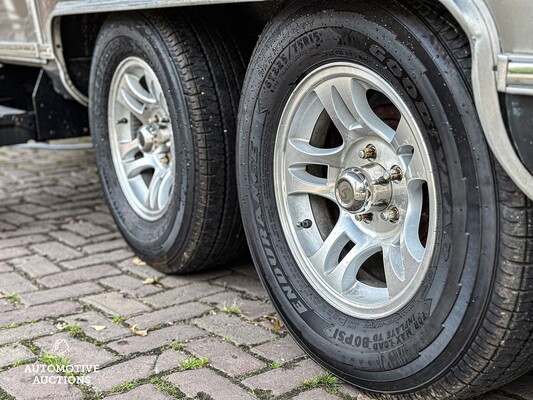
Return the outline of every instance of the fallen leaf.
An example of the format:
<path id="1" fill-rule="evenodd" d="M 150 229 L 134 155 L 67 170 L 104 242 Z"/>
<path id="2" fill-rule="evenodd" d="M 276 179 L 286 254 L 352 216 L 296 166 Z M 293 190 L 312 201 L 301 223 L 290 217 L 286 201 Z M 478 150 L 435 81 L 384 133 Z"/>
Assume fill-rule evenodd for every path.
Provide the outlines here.
<path id="1" fill-rule="evenodd" d="M 147 285 L 148 284 L 154 284 L 158 282 L 158 278 L 156 277 L 148 277 L 150 278 L 146 278 L 143 282 L 143 284 Z"/>
<path id="2" fill-rule="evenodd" d="M 131 329 L 133 333 L 139 336 L 143 336 L 143 337 L 148 335 L 148 330 L 143 330 L 138 328 L 137 325 L 132 325 L 130 329 Z"/>
<path id="3" fill-rule="evenodd" d="M 146 265 L 146 263 L 138 257 L 137 257 L 133 259 L 133 264 L 137 266 L 141 266 Z"/>
<path id="4" fill-rule="evenodd" d="M 107 326 L 99 325 L 94 325 L 90 327 L 97 331 L 101 331 L 107 328 L 105 327 Z"/>
<path id="5" fill-rule="evenodd" d="M 59 323 L 57 324 L 56 325 L 57 329 L 62 330 L 63 330 L 69 325 L 66 323 Z"/>

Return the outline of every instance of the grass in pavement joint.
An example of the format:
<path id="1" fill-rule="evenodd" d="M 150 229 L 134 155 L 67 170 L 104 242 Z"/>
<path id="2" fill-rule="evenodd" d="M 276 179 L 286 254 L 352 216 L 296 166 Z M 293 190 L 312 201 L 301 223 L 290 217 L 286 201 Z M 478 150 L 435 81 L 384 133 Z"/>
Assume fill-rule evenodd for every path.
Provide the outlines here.
<path id="1" fill-rule="evenodd" d="M 39 357 L 41 362 L 46 365 L 55 367 L 54 368 L 54 370 L 58 371 L 62 369 L 60 368 L 65 368 L 70 365 L 70 364 L 69 360 L 65 357 L 48 353 L 42 353 Z M 72 375 L 72 372 L 66 371 L 66 375 Z"/>
<path id="2" fill-rule="evenodd" d="M 77 337 L 82 336 L 84 333 L 83 329 L 82 329 L 78 323 L 74 323 L 73 325 L 68 325 L 63 328 L 65 331 L 70 332 L 72 336 Z"/>
<path id="3" fill-rule="evenodd" d="M 115 316 L 112 318 L 112 322 L 116 324 L 120 324 L 125 321 L 126 318 L 123 316 Z"/>
<path id="4" fill-rule="evenodd" d="M 236 304 L 234 301 L 233 305 L 229 306 L 224 306 L 222 309 L 223 312 L 230 315 L 239 315 L 241 314 L 241 310 L 240 309 Z"/>
<path id="5" fill-rule="evenodd" d="M 182 371 L 196 369 L 204 367 L 207 363 L 208 359 L 204 357 L 199 359 L 193 356 L 192 356 L 187 359 L 180 362 L 180 371 Z"/>
<path id="6" fill-rule="evenodd" d="M 304 381 L 301 386 L 306 389 L 312 389 L 320 386 L 325 388 L 329 392 L 334 394 L 338 392 L 339 381 L 336 377 L 328 373 L 323 374 L 309 380 Z"/>

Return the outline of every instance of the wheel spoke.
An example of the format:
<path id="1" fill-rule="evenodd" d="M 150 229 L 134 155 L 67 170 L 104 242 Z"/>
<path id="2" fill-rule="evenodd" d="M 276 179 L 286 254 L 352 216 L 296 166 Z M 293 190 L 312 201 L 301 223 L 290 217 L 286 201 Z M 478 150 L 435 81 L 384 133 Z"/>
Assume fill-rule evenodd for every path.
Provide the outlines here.
<path id="1" fill-rule="evenodd" d="M 133 157 L 140 151 L 139 146 L 139 140 L 136 138 L 128 142 L 119 144 L 120 151 L 122 160 L 126 160 L 129 159 Z"/>
<path id="2" fill-rule="evenodd" d="M 310 257 L 310 261 L 321 269 L 320 274 L 329 274 L 339 266 L 339 257 L 343 249 L 349 241 L 352 241 L 361 244 L 366 241 L 364 236 L 355 225 L 347 213 L 342 212 L 333 229 L 316 252 Z"/>
<path id="3" fill-rule="evenodd" d="M 144 104 L 155 104 L 157 101 L 155 97 L 141 85 L 139 78 L 132 74 L 125 74 L 124 78 L 126 85 L 127 90 L 129 94 L 130 94 L 136 99 L 140 102 Z"/>
<path id="4" fill-rule="evenodd" d="M 302 165 L 326 165 L 341 168 L 342 164 L 343 150 L 345 149 L 345 145 L 329 149 L 312 146 L 306 139 L 291 139 L 287 147 L 287 158 L 289 166 Z"/>
<path id="5" fill-rule="evenodd" d="M 289 168 L 287 174 L 287 191 L 288 195 L 303 194 L 310 194 L 324 197 L 332 201 L 336 202 L 335 193 L 335 182 L 329 179 L 317 177 L 307 172 L 302 168 Z"/>
<path id="6" fill-rule="evenodd" d="M 348 252 L 340 262 L 327 277 L 328 281 L 334 283 L 336 288 L 342 293 L 347 294 L 354 291 L 357 286 L 357 274 L 364 262 L 376 252 L 377 248 L 376 244 L 373 243 L 365 238 L 365 239 L 359 242 L 355 243 L 354 247 Z"/>
<path id="7" fill-rule="evenodd" d="M 411 181 L 408 185 L 409 201 L 403 228 L 401 235 L 402 246 L 405 246 L 412 258 L 418 262 L 422 260 L 425 250 L 418 235 L 420 223 L 423 204 L 423 193 L 421 181 Z"/>
<path id="8" fill-rule="evenodd" d="M 127 178 L 130 179 L 137 177 L 141 173 L 149 169 L 156 169 L 155 162 L 150 158 L 152 157 L 144 156 L 135 160 L 123 163 Z"/>
<path id="9" fill-rule="evenodd" d="M 337 78 L 321 85 L 315 88 L 315 92 L 319 98 L 326 111 L 345 140 L 349 137 L 350 133 L 363 134 L 374 133 L 381 137 L 388 142 L 391 142 L 395 132 L 376 115 L 371 108 L 366 96 L 367 88 L 355 79 L 347 78 Z"/>
<path id="10" fill-rule="evenodd" d="M 162 208 L 162 204 L 165 204 L 162 201 L 163 189 L 168 186 L 168 177 L 171 176 L 171 170 L 168 168 L 160 168 L 155 170 L 155 172 L 149 184 L 146 202 L 146 206 L 150 209 L 155 210 Z"/>

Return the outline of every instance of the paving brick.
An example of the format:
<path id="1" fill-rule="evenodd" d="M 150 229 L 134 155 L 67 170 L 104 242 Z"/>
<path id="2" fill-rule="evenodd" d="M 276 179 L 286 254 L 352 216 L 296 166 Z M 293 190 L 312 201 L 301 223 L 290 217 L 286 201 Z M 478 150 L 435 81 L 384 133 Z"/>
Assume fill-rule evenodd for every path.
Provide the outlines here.
<path id="1" fill-rule="evenodd" d="M 0 249 L 3 249 L 11 247 L 24 246 L 28 245 L 47 241 L 49 239 L 43 235 L 29 235 L 9 239 L 1 240 L 0 243 Z"/>
<path id="2" fill-rule="evenodd" d="M 19 205 L 15 205 L 10 207 L 11 209 L 16 211 L 20 213 L 32 216 L 42 213 L 48 212 L 50 208 L 35 205 L 25 204 L 21 204 Z"/>
<path id="3" fill-rule="evenodd" d="M 342 383 L 339 387 L 339 391 L 353 399 L 361 400 L 365 400 L 359 396 L 363 396 L 359 390 L 353 386 L 346 383 Z"/>
<path id="4" fill-rule="evenodd" d="M 209 306 L 195 302 L 192 302 L 151 312 L 131 318 L 126 321 L 129 325 L 136 325 L 145 329 L 155 327 L 156 325 L 170 323 L 198 316 L 212 309 Z"/>
<path id="5" fill-rule="evenodd" d="M 73 385 L 67 384 L 33 384 L 37 376 L 38 381 L 45 382 L 51 379 L 58 379 L 59 375 L 49 372 L 44 364 L 36 363 L 32 364 L 27 364 L 16 367 L 0 373 L 0 386 L 9 394 L 18 399 L 31 400 L 53 399 L 60 400 L 74 400 L 83 399 L 83 392 Z M 35 367 L 37 372 L 31 371 Z"/>
<path id="6" fill-rule="evenodd" d="M 191 398 L 206 398 L 220 400 L 252 400 L 254 397 L 235 384 L 217 374 L 211 370 L 204 368 L 203 369 L 183 371 L 172 374 L 164 378 L 173 384 L 178 386 L 181 391 Z M 204 384 L 209 381 L 208 385 Z"/>
<path id="7" fill-rule="evenodd" d="M 23 247 L 15 247 L 11 248 L 3 249 L 0 252 L 0 261 L 2 261 L 21 257 L 30 254 L 29 250 Z"/>
<path id="8" fill-rule="evenodd" d="M 13 270 L 13 268 L 6 263 L 4 262 L 0 262 L 0 273 L 9 272 Z"/>
<path id="9" fill-rule="evenodd" d="M 243 264 L 239 265 L 231 266 L 230 269 L 235 272 L 241 274 L 246 275 L 255 279 L 257 279 L 258 276 L 257 271 L 251 260 L 248 262 L 244 262 Z"/>
<path id="10" fill-rule="evenodd" d="M 34 341 L 34 344 L 46 353 L 64 356 L 73 365 L 98 365 L 101 367 L 119 359 L 108 351 L 102 348 L 96 346 L 88 342 L 79 340 L 74 338 L 68 332 L 63 332 L 48 336 L 43 337 Z M 56 350 L 56 343 L 60 344 Z"/>
<path id="11" fill-rule="evenodd" d="M 165 277 L 166 275 L 145 264 L 141 265 L 137 265 L 133 262 L 135 258 L 129 258 L 124 260 L 118 264 L 118 267 L 124 271 L 129 272 L 144 279 L 153 277 L 160 278 Z"/>
<path id="12" fill-rule="evenodd" d="M 278 396 L 291 391 L 299 387 L 303 381 L 308 380 L 320 375 L 324 372 L 317 364 L 310 360 L 306 360 L 288 368 L 283 368 L 271 370 L 261 374 L 245 379 L 242 383 L 252 389 L 258 389 L 267 391 L 271 391 L 273 395 Z"/>
<path id="13" fill-rule="evenodd" d="M 238 274 L 231 274 L 215 280 L 212 282 L 235 290 L 244 292 L 252 296 L 264 299 L 268 299 L 268 296 L 260 280 L 256 277 L 255 279 L 249 276 Z"/>
<path id="14" fill-rule="evenodd" d="M 516 380 L 511 383 L 506 385 L 501 388 L 504 391 L 509 393 L 520 397 L 526 400 L 533 400 L 533 392 L 532 388 L 533 376 L 533 372 L 528 372 Z"/>
<path id="15" fill-rule="evenodd" d="M 83 251 L 88 254 L 92 254 L 96 253 L 109 251 L 127 247 L 126 242 L 122 239 L 115 239 L 117 240 L 106 241 L 98 243 L 91 244 L 83 247 Z"/>
<path id="16" fill-rule="evenodd" d="M 48 303 L 60 300 L 75 298 L 91 294 L 102 292 L 105 289 L 95 283 L 89 282 L 83 282 L 85 283 L 80 283 L 62 287 L 29 293 L 21 297 L 21 302 L 27 305 L 32 305 Z"/>
<path id="17" fill-rule="evenodd" d="M 0 220 L 1 220 L 14 225 L 20 225 L 29 223 L 35 220 L 34 219 L 34 218 L 26 215 L 14 212 L 10 212 L 6 213 L 0 214 Z"/>
<path id="18" fill-rule="evenodd" d="M 190 301 L 199 299 L 199 298 L 223 291 L 224 289 L 220 287 L 211 285 L 204 282 L 198 282 L 177 288 L 168 290 L 145 298 L 145 301 L 157 307 L 165 307 Z"/>
<path id="19" fill-rule="evenodd" d="M 32 249 L 40 254 L 48 257 L 53 260 L 60 261 L 69 260 L 82 257 L 84 254 L 70 247 L 60 243 L 53 241 L 55 242 L 48 242 L 35 245 L 31 246 Z"/>
<path id="20" fill-rule="evenodd" d="M 61 271 L 57 266 L 45 258 L 36 254 L 31 256 L 25 257 L 11 261 L 12 264 L 16 266 L 16 268 L 24 272 L 30 276 L 35 278 L 59 272 Z"/>
<path id="21" fill-rule="evenodd" d="M 47 233 L 55 229 L 55 226 L 47 222 L 43 223 L 44 222 L 41 222 L 30 225 L 32 226 L 22 226 L 13 231 L 2 232 L 0 228 L 0 239 L 7 239 L 15 237 L 19 237 L 43 233 Z"/>
<path id="22" fill-rule="evenodd" d="M 107 399 L 116 400 L 144 400 L 148 399 L 153 400 L 172 400 L 172 397 L 165 393 L 161 391 L 155 386 L 151 384 L 145 384 L 125 393 L 118 394 L 106 397 Z"/>
<path id="23" fill-rule="evenodd" d="M 107 391 L 127 381 L 146 378 L 155 373 L 156 355 L 149 355 L 135 358 L 131 360 L 98 370 L 87 375 L 91 381 L 91 385 L 95 390 L 102 391 Z"/>
<path id="24" fill-rule="evenodd" d="M 109 265 L 104 264 L 102 265 L 98 265 L 82 268 L 75 270 L 66 271 L 47 276 L 39 279 L 40 283 L 48 287 L 57 287 L 83 281 L 88 281 L 115 275 L 122 273 L 119 270 Z"/>
<path id="25" fill-rule="evenodd" d="M 84 221 L 92 223 L 98 225 L 107 225 L 114 226 L 114 221 L 112 217 L 110 216 L 108 212 L 94 212 L 89 215 L 83 217 Z"/>
<path id="26" fill-rule="evenodd" d="M 193 323 L 202 328 L 223 337 L 228 337 L 237 344 L 257 344 L 276 338 L 275 335 L 255 325 L 250 324 L 243 321 L 240 318 L 232 316 L 227 316 L 223 314 L 217 314 L 194 320 Z"/>
<path id="27" fill-rule="evenodd" d="M 72 232 L 80 235 L 85 237 L 89 237 L 103 234 L 110 232 L 106 229 L 87 222 L 79 222 L 65 225 L 64 224 L 63 228 Z"/>
<path id="28" fill-rule="evenodd" d="M 89 312 L 61 318 L 65 322 L 71 325 L 77 323 L 83 330 L 86 335 L 99 341 L 104 342 L 122 337 L 131 335 L 132 334 L 131 330 L 121 325 L 112 322 L 112 320 L 107 318 L 101 314 L 94 311 L 89 311 Z M 95 330 L 92 326 L 105 326 L 105 329 L 101 330 Z"/>
<path id="29" fill-rule="evenodd" d="M 160 373 L 178 367 L 183 361 L 188 360 L 190 356 L 181 351 L 177 351 L 173 349 L 167 349 L 158 356 L 155 364 L 154 373 Z"/>
<path id="30" fill-rule="evenodd" d="M 80 299 L 84 302 L 89 304 L 111 315 L 118 316 L 128 316 L 149 311 L 151 309 L 144 304 L 136 300 L 124 297 L 122 294 L 115 292 L 109 292 L 101 294 L 87 297 Z"/>
<path id="31" fill-rule="evenodd" d="M 159 281 L 167 287 L 178 287 L 186 285 L 190 283 L 206 281 L 216 279 L 231 273 L 231 271 L 224 269 L 218 269 L 214 271 L 201 272 L 193 273 L 185 275 L 172 275 L 166 276 Z"/>
<path id="32" fill-rule="evenodd" d="M 298 346 L 290 336 L 285 336 L 287 337 L 260 345 L 251 349 L 251 351 L 269 360 L 282 363 L 296 359 L 305 355 L 304 351 Z"/>
<path id="33" fill-rule="evenodd" d="M 342 398 L 329 393 L 323 389 L 321 388 L 316 388 L 311 390 L 303 392 L 293 398 L 293 400 L 318 400 L 316 399 L 325 400 L 338 400 Z"/>
<path id="34" fill-rule="evenodd" d="M 7 311 L 13 310 L 16 308 L 14 304 L 10 301 L 5 299 L 0 299 L 0 313 Z"/>
<path id="35" fill-rule="evenodd" d="M 133 254 L 128 250 L 117 250 L 107 253 L 101 253 L 78 259 L 64 262 L 61 265 L 68 269 L 73 269 L 100 264 L 120 261 L 129 257 Z"/>
<path id="36" fill-rule="evenodd" d="M 57 330 L 50 322 L 46 321 L 42 321 L 31 324 L 24 325 L 14 328 L 0 330 L 0 345 L 16 342 L 20 340 L 26 340 L 56 332 Z"/>
<path id="37" fill-rule="evenodd" d="M 10 272 L 8 273 L 0 274 L 0 291 L 5 294 L 18 293 L 23 293 L 35 290 L 37 290 L 37 286 L 36 286 L 27 279 L 15 272 Z"/>
<path id="38" fill-rule="evenodd" d="M 207 338 L 189 342 L 186 346 L 187 350 L 191 352 L 200 358 L 204 357 L 208 358 L 210 365 L 217 369 L 222 371 L 230 376 L 235 377 L 266 367 L 265 363 L 262 362 L 239 348 L 234 346 L 219 339 L 211 338 Z"/>
<path id="39" fill-rule="evenodd" d="M 39 220 L 53 220 L 56 222 L 64 223 L 79 219 L 82 216 L 92 211 L 91 209 L 78 207 L 74 210 L 64 209 L 57 211 L 51 211 L 46 213 L 40 214 L 36 216 Z"/>
<path id="40" fill-rule="evenodd" d="M 275 311 L 271 304 L 263 301 L 243 299 L 239 294 L 233 292 L 227 291 L 204 298 L 202 301 L 212 304 L 215 304 L 220 310 L 224 307 L 229 307 L 235 305 L 240 309 L 243 316 L 248 319 L 253 320 L 258 319 L 265 315 L 273 314 Z"/>
<path id="41" fill-rule="evenodd" d="M 140 352 L 145 352 L 176 342 L 181 342 L 189 340 L 193 338 L 201 336 L 205 334 L 205 332 L 191 325 L 175 325 L 168 327 L 153 331 L 149 331 L 147 336 L 135 336 L 117 340 L 108 344 L 108 347 L 124 355 Z"/>
<path id="42" fill-rule="evenodd" d="M 35 358 L 35 355 L 26 347 L 20 344 L 14 344 L 6 346 L 0 347 L 0 367 L 4 367 L 19 361 L 22 361 Z"/>
<path id="43" fill-rule="evenodd" d="M 124 293 L 127 293 L 133 296 L 139 297 L 157 293 L 163 290 L 159 285 L 157 286 L 153 284 L 144 284 L 142 280 L 126 275 L 122 274 L 122 275 L 110 277 L 99 281 L 106 286 L 110 287 Z"/>
<path id="44" fill-rule="evenodd" d="M 63 230 L 59 231 L 50 232 L 49 235 L 60 241 L 70 246 L 74 247 L 78 247 L 84 244 L 88 241 L 87 239 L 74 233 L 69 231 Z"/>
<path id="45" fill-rule="evenodd" d="M 55 303 L 39 305 L 5 312 L 0 315 L 0 328 L 14 323 L 24 323 L 29 321 L 42 319 L 47 317 L 51 318 L 66 315 L 78 313 L 82 310 L 81 304 L 70 301 L 60 301 Z"/>

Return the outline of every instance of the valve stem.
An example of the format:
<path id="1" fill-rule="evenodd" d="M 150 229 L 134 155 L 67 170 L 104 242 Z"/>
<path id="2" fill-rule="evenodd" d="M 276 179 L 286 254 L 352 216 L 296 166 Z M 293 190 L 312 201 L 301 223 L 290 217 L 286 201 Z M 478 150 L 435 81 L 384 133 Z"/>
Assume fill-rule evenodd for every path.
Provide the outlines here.
<path id="1" fill-rule="evenodd" d="M 307 229 L 311 227 L 312 226 L 312 222 L 310 219 L 306 219 L 302 221 L 296 223 L 296 227 L 298 228 L 302 228 Z"/>

